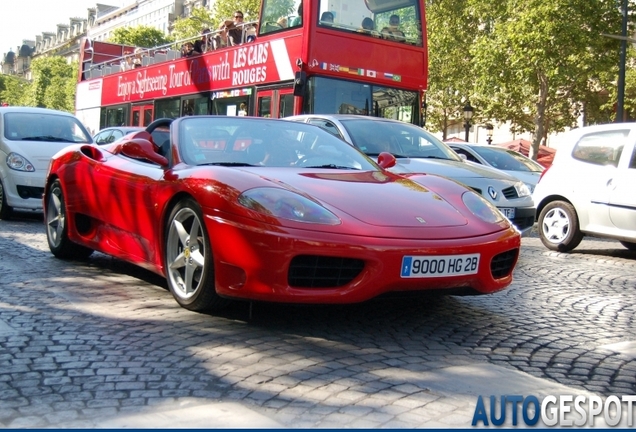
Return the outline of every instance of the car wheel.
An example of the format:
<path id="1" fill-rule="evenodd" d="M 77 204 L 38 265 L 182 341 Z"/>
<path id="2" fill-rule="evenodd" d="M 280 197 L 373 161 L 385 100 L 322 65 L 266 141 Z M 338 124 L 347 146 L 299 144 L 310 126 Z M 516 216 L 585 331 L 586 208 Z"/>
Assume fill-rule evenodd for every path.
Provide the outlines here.
<path id="1" fill-rule="evenodd" d="M 185 199 L 176 205 L 169 216 L 165 239 L 165 264 L 168 286 L 176 301 L 184 308 L 199 312 L 209 310 L 219 309 L 227 305 L 229 301 L 218 296 L 215 289 L 213 261 L 209 239 L 203 220 L 202 213 L 198 204 L 193 199 Z"/>
<path id="2" fill-rule="evenodd" d="M 541 212 L 538 220 L 540 237 L 544 245 L 549 249 L 564 252 L 571 251 L 579 245 L 583 237 L 583 233 L 579 229 L 578 217 L 576 211 L 572 205 L 563 201 L 555 201 L 548 204 Z"/>
<path id="3" fill-rule="evenodd" d="M 619 242 L 626 248 L 631 251 L 636 251 L 636 243 L 632 242 L 622 241 Z"/>
<path id="4" fill-rule="evenodd" d="M 14 209 L 7 204 L 7 200 L 4 187 L 2 182 L 0 180 L 0 219 L 5 220 L 10 219 Z"/>
<path id="5" fill-rule="evenodd" d="M 75 243 L 68 239 L 68 227 L 66 221 L 66 214 L 65 201 L 59 180 L 55 180 L 49 189 L 47 197 L 47 205 L 45 217 L 47 238 L 50 250 L 56 257 L 64 259 L 83 259 L 87 258 L 92 254 L 93 250 Z"/>

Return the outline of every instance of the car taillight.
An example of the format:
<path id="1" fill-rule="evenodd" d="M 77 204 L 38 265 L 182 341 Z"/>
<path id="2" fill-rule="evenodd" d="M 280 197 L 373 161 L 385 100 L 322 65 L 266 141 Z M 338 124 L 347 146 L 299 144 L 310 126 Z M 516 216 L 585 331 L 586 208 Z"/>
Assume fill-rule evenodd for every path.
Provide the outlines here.
<path id="1" fill-rule="evenodd" d="M 551 167 L 551 164 L 549 167 L 544 170 L 541 174 L 539 179 L 538 182 L 540 182 L 543 177 L 548 171 Z"/>

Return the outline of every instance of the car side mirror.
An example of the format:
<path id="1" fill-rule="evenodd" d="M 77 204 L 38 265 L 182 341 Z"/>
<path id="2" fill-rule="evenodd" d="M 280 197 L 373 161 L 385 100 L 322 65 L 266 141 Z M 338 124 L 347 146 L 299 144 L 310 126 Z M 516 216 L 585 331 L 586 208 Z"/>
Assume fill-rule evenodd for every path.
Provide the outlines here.
<path id="1" fill-rule="evenodd" d="M 459 153 L 458 152 L 458 156 L 464 161 L 468 160 L 467 159 L 467 156 L 465 154 Z"/>
<path id="2" fill-rule="evenodd" d="M 120 152 L 124 155 L 136 159 L 146 160 L 157 164 L 163 167 L 168 167 L 168 159 L 159 154 L 155 150 L 155 146 L 148 140 L 137 138 L 135 138 L 122 144 Z"/>
<path id="3" fill-rule="evenodd" d="M 384 169 L 387 169 L 392 167 L 396 165 L 396 159 L 391 153 L 387 152 L 382 152 L 378 155 L 378 159 L 377 161 L 378 165 Z"/>

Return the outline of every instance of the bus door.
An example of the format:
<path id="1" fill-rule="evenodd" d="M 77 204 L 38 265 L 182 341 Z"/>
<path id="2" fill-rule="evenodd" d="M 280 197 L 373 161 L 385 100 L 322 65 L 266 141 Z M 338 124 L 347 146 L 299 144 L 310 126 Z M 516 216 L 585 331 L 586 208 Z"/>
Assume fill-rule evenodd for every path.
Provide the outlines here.
<path id="1" fill-rule="evenodd" d="M 141 105 L 132 105 L 132 117 L 131 126 L 148 126 L 152 122 L 153 118 L 153 104 L 145 104 Z"/>
<path id="2" fill-rule="evenodd" d="M 260 117 L 266 117 L 281 118 L 294 115 L 294 102 L 293 87 L 270 90 L 257 90 L 257 111 L 256 115 Z"/>

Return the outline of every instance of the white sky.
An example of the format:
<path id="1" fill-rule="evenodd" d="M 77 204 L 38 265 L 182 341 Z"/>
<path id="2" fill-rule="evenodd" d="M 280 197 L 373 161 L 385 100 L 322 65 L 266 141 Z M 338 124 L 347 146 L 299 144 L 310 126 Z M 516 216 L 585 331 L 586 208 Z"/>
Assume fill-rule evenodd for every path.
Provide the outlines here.
<path id="1" fill-rule="evenodd" d="M 11 50 L 16 52 L 18 46 L 22 45 L 22 40 L 35 40 L 35 36 L 45 32 L 57 32 L 57 24 L 68 24 L 71 17 L 88 18 L 87 8 L 93 7 L 98 3 L 116 6 L 129 3 L 132 1 L 113 0 L 0 0 L 0 54 L 4 54 Z"/>

